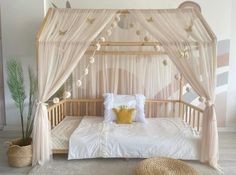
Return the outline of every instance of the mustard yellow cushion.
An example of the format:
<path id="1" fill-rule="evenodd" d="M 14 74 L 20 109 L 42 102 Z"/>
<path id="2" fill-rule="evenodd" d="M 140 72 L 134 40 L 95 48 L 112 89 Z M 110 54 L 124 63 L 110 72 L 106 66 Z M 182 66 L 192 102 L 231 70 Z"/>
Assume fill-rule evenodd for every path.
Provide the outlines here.
<path id="1" fill-rule="evenodd" d="M 113 110 L 115 113 L 117 117 L 117 119 L 116 123 L 119 124 L 131 124 L 132 122 L 135 111 L 135 109 L 133 108 L 113 108 Z"/>

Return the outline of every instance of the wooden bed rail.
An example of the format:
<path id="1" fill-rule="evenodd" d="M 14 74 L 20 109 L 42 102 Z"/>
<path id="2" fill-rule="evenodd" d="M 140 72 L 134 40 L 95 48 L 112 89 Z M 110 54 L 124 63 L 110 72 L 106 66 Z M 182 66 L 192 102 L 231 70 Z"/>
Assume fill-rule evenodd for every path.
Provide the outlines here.
<path id="1" fill-rule="evenodd" d="M 146 100 L 145 105 L 145 114 L 147 118 L 154 117 L 179 117 L 193 128 L 194 128 L 198 131 L 202 130 L 201 129 L 203 110 L 191 104 L 187 103 L 183 101 L 175 100 Z M 51 124 L 51 128 L 53 128 L 57 125 L 63 120 L 65 116 L 87 116 L 85 115 L 94 116 L 103 116 L 104 112 L 103 99 L 66 99 L 68 100 L 63 100 L 58 103 L 53 105 L 48 108 L 48 117 Z"/>

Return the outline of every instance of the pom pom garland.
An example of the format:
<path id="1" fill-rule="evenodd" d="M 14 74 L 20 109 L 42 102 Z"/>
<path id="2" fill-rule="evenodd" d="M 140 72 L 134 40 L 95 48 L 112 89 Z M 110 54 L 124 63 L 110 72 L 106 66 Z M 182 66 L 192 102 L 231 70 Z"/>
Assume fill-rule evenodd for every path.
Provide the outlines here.
<path id="1" fill-rule="evenodd" d="M 96 45 L 96 49 L 97 51 L 100 50 L 101 46 L 98 42 Z"/>
<path id="2" fill-rule="evenodd" d="M 95 58 L 94 57 L 90 57 L 89 61 L 92 65 L 95 61 Z"/>
<path id="3" fill-rule="evenodd" d="M 65 91 L 63 95 L 63 98 L 66 99 L 71 97 L 71 93 L 69 91 Z"/>
<path id="4" fill-rule="evenodd" d="M 105 37 L 101 37 L 99 40 L 102 42 L 105 42 Z"/>
<path id="5" fill-rule="evenodd" d="M 84 71 L 84 75 L 87 75 L 89 71 L 87 67 Z"/>
<path id="6" fill-rule="evenodd" d="M 56 98 L 53 98 L 53 103 L 56 104 L 60 102 L 60 99 L 58 97 L 54 97 Z"/>
<path id="7" fill-rule="evenodd" d="M 77 87 L 81 87 L 82 83 L 82 81 L 81 80 L 77 80 L 76 85 Z"/>

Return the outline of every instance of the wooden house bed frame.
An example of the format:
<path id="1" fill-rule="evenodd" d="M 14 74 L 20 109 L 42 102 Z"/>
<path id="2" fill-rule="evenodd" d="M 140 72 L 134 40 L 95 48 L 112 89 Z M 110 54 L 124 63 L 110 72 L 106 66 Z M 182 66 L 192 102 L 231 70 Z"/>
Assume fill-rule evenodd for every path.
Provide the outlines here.
<path id="1" fill-rule="evenodd" d="M 157 100 L 147 99 L 145 103 L 145 115 L 147 118 L 154 117 L 178 117 L 187 123 L 194 129 L 199 132 L 201 131 L 201 127 L 203 118 L 203 109 L 186 102 L 182 98 L 183 87 L 182 74 L 180 80 L 179 96 L 179 100 Z M 52 105 L 48 107 L 48 118 L 52 129 L 58 125 L 66 116 L 76 116 L 80 117 L 87 116 L 104 116 L 103 99 L 65 99 L 57 103 Z M 96 52 L 96 54 L 103 55 L 165 55 L 165 52 L 155 51 L 107 51 L 101 50 Z M 107 41 L 101 44 L 101 46 L 107 46 L 105 47 L 114 46 L 125 46 L 123 47 L 131 46 L 138 47 L 136 46 L 151 47 L 155 46 L 159 42 L 145 42 L 141 41 L 133 42 L 121 42 Z M 62 149 L 52 149 L 53 154 L 61 154 L 68 153 L 68 150 Z M 37 36 L 39 38 L 49 14 L 52 12 L 50 8 L 44 20 L 40 30 Z M 199 17 L 210 36 L 212 36 L 209 27 L 204 19 L 200 16 Z M 88 54 L 93 52 L 95 44 L 92 42 L 89 48 L 86 52 Z M 198 47 L 198 43 L 190 43 L 194 48 Z M 128 10 L 123 10 L 119 13 L 130 13 L 126 11 Z M 38 45 L 38 39 L 36 44 Z M 166 44 L 171 44 L 170 42 Z"/>
<path id="2" fill-rule="evenodd" d="M 146 100 L 145 105 L 145 114 L 147 118 L 154 117 L 161 117 L 172 116 L 180 118 L 187 123 L 194 129 L 199 132 L 201 131 L 201 127 L 203 112 L 204 111 L 200 108 L 188 103 L 181 100 Z M 58 125 L 66 116 L 76 116 L 80 117 L 87 116 L 103 116 L 104 110 L 103 103 L 103 99 L 66 99 L 61 101 L 57 104 L 55 104 L 48 108 L 48 117 L 51 125 L 51 129 Z M 52 149 L 53 154 L 67 154 L 69 150 L 65 149 Z"/>

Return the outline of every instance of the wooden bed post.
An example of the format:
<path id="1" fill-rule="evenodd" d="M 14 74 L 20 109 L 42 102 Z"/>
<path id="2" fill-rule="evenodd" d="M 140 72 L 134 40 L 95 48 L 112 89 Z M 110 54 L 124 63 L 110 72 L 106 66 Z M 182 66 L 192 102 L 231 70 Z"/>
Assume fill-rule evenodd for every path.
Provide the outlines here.
<path id="1" fill-rule="evenodd" d="M 181 73 L 180 75 L 180 79 L 179 82 L 180 80 L 179 85 L 179 117 L 182 118 L 182 110 L 181 109 L 183 108 L 181 108 L 183 104 L 182 105 L 182 100 L 183 86 L 183 77 Z"/>

